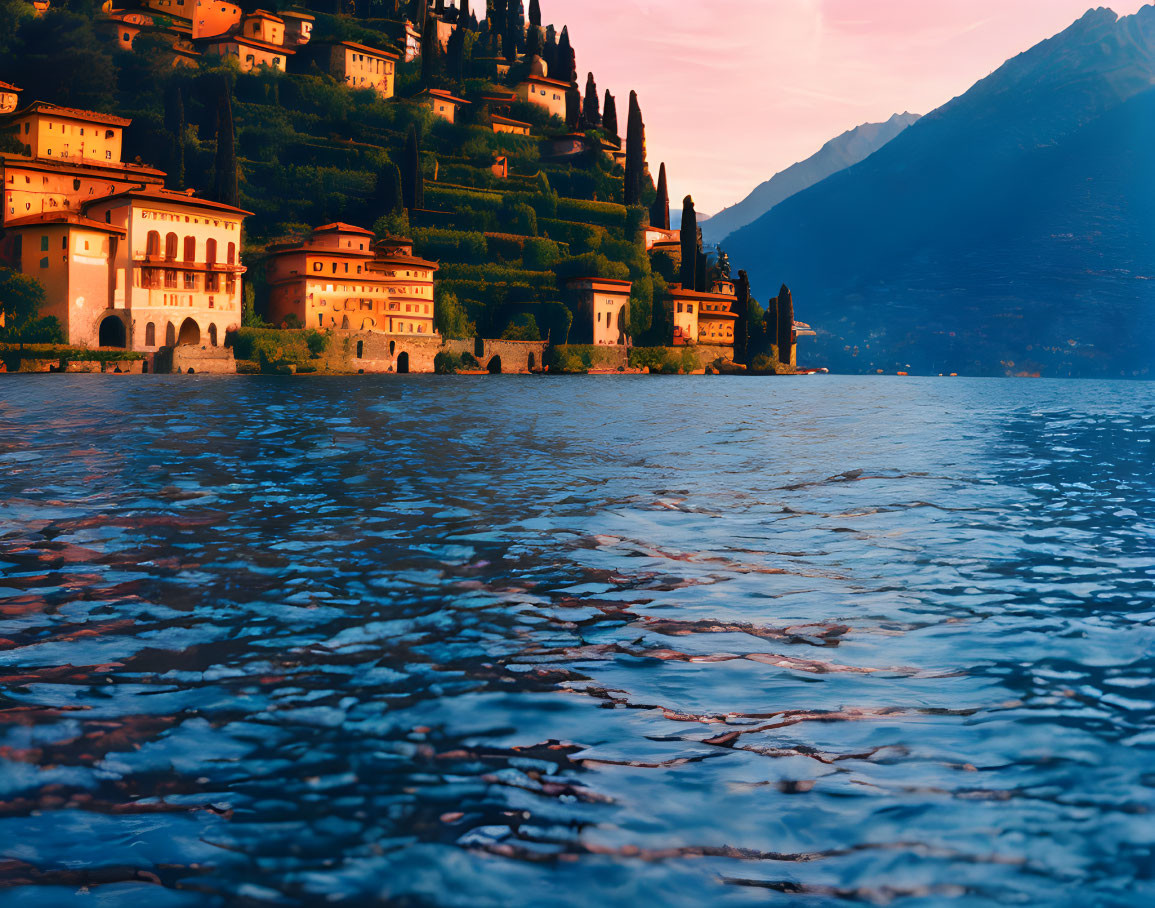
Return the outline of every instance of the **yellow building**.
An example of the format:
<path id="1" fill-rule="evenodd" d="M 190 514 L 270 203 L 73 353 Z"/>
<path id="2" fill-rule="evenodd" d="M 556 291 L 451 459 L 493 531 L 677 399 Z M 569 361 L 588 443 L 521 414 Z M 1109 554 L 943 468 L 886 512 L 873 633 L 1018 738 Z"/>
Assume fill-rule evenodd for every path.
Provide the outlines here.
<path id="1" fill-rule="evenodd" d="M 471 103 L 466 100 L 455 96 L 450 92 L 439 89 L 429 89 L 423 93 L 434 115 L 452 123 L 456 122 L 456 117 L 460 108 Z"/>
<path id="2" fill-rule="evenodd" d="M 6 114 L 15 111 L 18 105 L 18 96 L 21 89 L 9 83 L 4 82 L 0 82 L 0 114 Z"/>
<path id="3" fill-rule="evenodd" d="M 434 275 L 439 265 L 414 256 L 412 240 L 392 239 L 374 243 L 372 231 L 339 222 L 316 228 L 306 241 L 272 247 L 267 262 L 267 279 L 270 289 L 269 315 L 272 322 L 281 326 L 295 319 L 304 327 L 432 336 L 436 334 L 434 323 Z"/>
<path id="4" fill-rule="evenodd" d="M 262 66 L 266 66 L 282 72 L 286 71 L 286 58 L 294 53 L 293 49 L 255 39 L 242 36 L 234 33 L 208 39 L 203 43 L 207 53 L 222 57 L 236 57 L 242 72 L 249 72 Z"/>
<path id="5" fill-rule="evenodd" d="M 566 96 L 571 87 L 569 83 L 538 76 L 530 76 L 517 86 L 517 94 L 523 99 L 547 111 L 550 115 L 555 116 L 564 121 L 566 116 Z"/>
<path id="6" fill-rule="evenodd" d="M 167 16 L 185 20 L 191 24 L 193 17 L 195 0 L 140 0 L 141 7 Z"/>
<path id="7" fill-rule="evenodd" d="M 5 118 L 5 124 L 20 143 L 27 146 L 30 157 L 79 162 L 121 162 L 123 129 L 132 121 L 120 117 L 61 107 L 43 102 L 35 102 Z"/>
<path id="8" fill-rule="evenodd" d="M 491 117 L 493 132 L 499 134 L 511 134 L 525 136 L 531 135 L 531 124 L 526 123 L 495 114 L 494 113 Z"/>
<path id="9" fill-rule="evenodd" d="M 576 313 L 571 336 L 577 343 L 590 343 L 596 346 L 625 346 L 629 343 L 630 301 L 632 282 L 595 278 L 577 278 L 569 281 L 567 287 L 576 298 Z"/>
<path id="10" fill-rule="evenodd" d="M 391 52 L 352 42 L 323 43 L 316 45 L 312 56 L 335 77 L 351 88 L 372 89 L 381 97 L 386 99 L 394 97 L 396 85 L 396 66 L 400 58 Z"/>
<path id="11" fill-rule="evenodd" d="M 673 343 L 677 346 L 692 344 L 716 346 L 733 346 L 735 326 L 738 318 L 736 311 L 737 297 L 731 281 L 719 281 L 714 284 L 711 292 L 686 291 L 676 284 L 670 286 L 669 295 L 673 309 L 674 331 Z"/>
<path id="12" fill-rule="evenodd" d="M 195 40 L 223 35 L 232 30 L 240 24 L 243 14 L 240 6 L 223 0 L 194 0 L 191 37 Z"/>
<path id="13" fill-rule="evenodd" d="M 285 32 L 285 23 L 283 19 L 265 10 L 257 10 L 252 13 L 244 16 L 242 22 L 241 35 L 249 40 L 253 40 L 276 46 L 284 46 Z"/>

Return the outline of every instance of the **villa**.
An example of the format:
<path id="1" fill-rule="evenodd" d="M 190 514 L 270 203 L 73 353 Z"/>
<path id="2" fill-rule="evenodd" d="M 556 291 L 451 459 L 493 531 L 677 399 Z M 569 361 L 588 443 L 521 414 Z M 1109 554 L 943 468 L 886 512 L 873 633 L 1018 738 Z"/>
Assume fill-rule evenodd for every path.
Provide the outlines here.
<path id="1" fill-rule="evenodd" d="M 735 326 L 738 318 L 736 311 L 737 298 L 733 283 L 727 279 L 715 282 L 711 292 L 700 292 L 684 289 L 678 284 L 671 285 L 668 292 L 673 308 L 674 330 L 673 342 L 675 346 L 695 344 L 713 346 L 733 346 Z"/>
<path id="2" fill-rule="evenodd" d="M 576 314 L 572 336 L 577 343 L 590 343 L 595 346 L 627 346 L 629 342 L 630 321 L 629 317 L 632 282 L 588 277 L 572 279 L 568 283 L 568 289 L 576 299 Z"/>
<path id="3" fill-rule="evenodd" d="M 336 42 L 323 42 L 313 45 L 309 58 L 349 87 L 357 89 L 373 89 L 383 100 L 394 97 L 396 85 L 396 66 L 400 58 L 398 54 L 349 41 Z"/>

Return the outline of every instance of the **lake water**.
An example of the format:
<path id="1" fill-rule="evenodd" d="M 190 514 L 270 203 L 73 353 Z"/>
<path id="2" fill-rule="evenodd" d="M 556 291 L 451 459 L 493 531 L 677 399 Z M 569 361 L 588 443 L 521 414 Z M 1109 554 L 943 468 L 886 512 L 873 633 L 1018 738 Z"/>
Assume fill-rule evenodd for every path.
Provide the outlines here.
<path id="1" fill-rule="evenodd" d="M 802 379 L 439 377 L 278 378 L 7 376 L 0 380 L 0 892 L 7 906 L 518 905 L 1149 905 L 1155 893 L 1155 385 L 1131 383 L 811 377 Z"/>

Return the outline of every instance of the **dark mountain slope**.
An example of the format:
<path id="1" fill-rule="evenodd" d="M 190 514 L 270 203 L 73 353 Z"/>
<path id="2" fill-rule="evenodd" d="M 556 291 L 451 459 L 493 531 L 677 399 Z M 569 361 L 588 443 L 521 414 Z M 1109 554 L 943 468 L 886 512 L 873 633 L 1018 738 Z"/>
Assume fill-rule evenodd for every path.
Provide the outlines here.
<path id="1" fill-rule="evenodd" d="M 917 123 L 865 161 L 784 202 L 726 243 L 733 258 L 754 263 L 750 277 L 763 286 L 785 279 L 821 335 L 803 356 L 847 370 L 903 369 L 994 374 L 1037 371 L 1052 375 L 1113 375 L 1145 373 L 1153 366 L 1151 318 L 1155 290 L 1144 276 L 1155 273 L 1155 190 L 1149 159 L 1155 143 L 1155 9 L 1119 20 L 1110 10 L 1093 10 L 1063 33 L 1012 60 L 968 92 Z"/>

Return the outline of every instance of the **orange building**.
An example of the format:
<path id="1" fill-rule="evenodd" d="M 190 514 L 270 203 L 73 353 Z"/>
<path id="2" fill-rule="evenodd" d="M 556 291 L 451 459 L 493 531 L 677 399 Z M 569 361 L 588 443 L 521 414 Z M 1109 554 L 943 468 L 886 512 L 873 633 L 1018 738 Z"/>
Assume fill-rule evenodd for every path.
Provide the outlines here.
<path id="1" fill-rule="evenodd" d="M 101 114 L 37 104 L 4 118 L 26 144 L 30 155 L 0 155 L 5 194 L 3 220 L 5 257 L 44 286 L 46 295 L 44 314 L 58 318 L 69 344 L 151 350 L 174 343 L 223 343 L 225 332 L 240 324 L 241 276 L 239 253 L 244 210 L 163 189 L 163 171 L 120 163 L 122 130 L 130 121 Z"/>
<path id="2" fill-rule="evenodd" d="M 724 280 L 715 283 L 712 292 L 700 292 L 683 290 L 680 285 L 670 285 L 669 296 L 673 307 L 674 333 L 673 343 L 677 346 L 692 344 L 716 346 L 734 346 L 734 330 L 738 317 L 736 310 L 737 298 L 732 281 Z"/>
<path id="3" fill-rule="evenodd" d="M 579 343 L 590 343 L 596 346 L 625 346 L 629 344 L 630 303 L 633 282 L 595 278 L 577 278 L 569 281 L 567 287 L 577 300 L 575 321 L 571 336 Z"/>
<path id="4" fill-rule="evenodd" d="M 220 0 L 195 0 L 193 8 L 191 37 L 195 40 L 222 35 L 230 31 L 240 24 L 243 10 L 238 5 Z"/>
<path id="5" fill-rule="evenodd" d="M 547 111 L 550 115 L 555 116 L 564 121 L 566 116 L 566 96 L 571 87 L 569 83 L 538 76 L 530 76 L 517 86 L 517 94 L 523 99 Z"/>
<path id="6" fill-rule="evenodd" d="M 286 71 L 286 58 L 294 53 L 294 49 L 233 33 L 209 39 L 203 42 L 207 53 L 222 57 L 236 57 L 242 72 L 249 72 L 261 66 L 267 66 L 282 72 Z"/>
<path id="7" fill-rule="evenodd" d="M 497 134 L 509 134 L 527 136 L 531 134 L 531 124 L 526 123 L 495 114 L 494 113 L 491 117 L 493 131 Z"/>
<path id="8" fill-rule="evenodd" d="M 457 113 L 460 108 L 471 103 L 466 100 L 455 96 L 450 92 L 439 89 L 429 89 L 423 93 L 434 115 L 452 123 L 456 122 Z"/>
<path id="9" fill-rule="evenodd" d="M 340 222 L 316 228 L 304 242 L 271 247 L 265 272 L 270 289 L 269 319 L 279 326 L 294 318 L 304 327 L 434 336 L 434 275 L 439 265 L 414 256 L 412 240 L 391 238 L 374 244 L 372 231 Z"/>
<path id="10" fill-rule="evenodd" d="M 396 66 L 400 57 L 388 51 L 370 47 L 362 44 L 347 41 L 333 43 L 323 42 L 315 46 L 311 56 L 324 69 L 351 88 L 373 89 L 380 97 L 387 99 L 394 96 L 396 85 Z"/>

